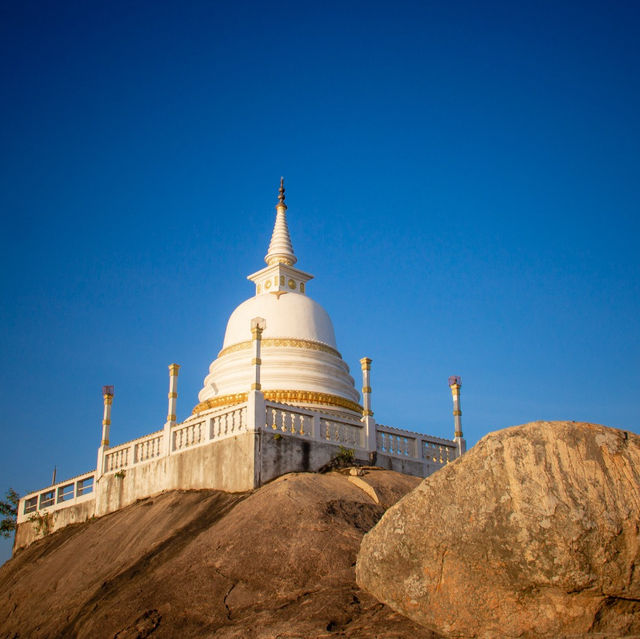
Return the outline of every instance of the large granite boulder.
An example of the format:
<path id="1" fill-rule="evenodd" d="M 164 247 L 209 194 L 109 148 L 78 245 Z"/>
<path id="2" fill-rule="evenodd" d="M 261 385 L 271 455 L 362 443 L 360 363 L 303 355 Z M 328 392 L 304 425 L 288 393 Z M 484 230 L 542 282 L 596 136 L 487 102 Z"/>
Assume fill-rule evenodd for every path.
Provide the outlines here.
<path id="1" fill-rule="evenodd" d="M 569 422 L 535 422 L 489 434 L 460 459 L 438 471 L 387 511 L 379 523 L 363 539 L 356 569 L 357 583 L 377 598 L 425 627 L 449 637 L 555 637 L 591 635 L 609 637 L 640 635 L 640 436 L 631 433 L 594 424 Z"/>

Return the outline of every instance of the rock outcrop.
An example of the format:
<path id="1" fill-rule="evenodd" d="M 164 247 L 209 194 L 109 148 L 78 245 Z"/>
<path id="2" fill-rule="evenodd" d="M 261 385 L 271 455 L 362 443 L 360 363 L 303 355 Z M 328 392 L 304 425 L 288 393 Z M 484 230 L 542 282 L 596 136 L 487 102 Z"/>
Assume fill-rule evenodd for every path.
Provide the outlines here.
<path id="1" fill-rule="evenodd" d="M 22 551 L 0 568 L 0 639 L 59 637 L 138 639 L 142 638 L 237 637 L 247 638 L 344 636 L 431 639 L 436 636 L 381 604 L 355 586 L 354 564 L 362 536 L 390 506 L 419 483 L 419 479 L 388 471 L 372 470 L 357 478 L 370 486 L 376 499 L 341 473 L 286 475 L 248 494 L 230 494 L 213 491 L 172 492 L 138 502 L 117 512 L 52 533 Z"/>
<path id="2" fill-rule="evenodd" d="M 640 436 L 594 424 L 567 422 L 536 422 L 488 434 L 467 454 L 423 481 L 419 487 L 392 507 L 363 540 L 356 569 L 358 584 L 378 599 L 417 622 L 448 637 L 536 637 L 597 636 L 616 637 L 640 635 Z"/>

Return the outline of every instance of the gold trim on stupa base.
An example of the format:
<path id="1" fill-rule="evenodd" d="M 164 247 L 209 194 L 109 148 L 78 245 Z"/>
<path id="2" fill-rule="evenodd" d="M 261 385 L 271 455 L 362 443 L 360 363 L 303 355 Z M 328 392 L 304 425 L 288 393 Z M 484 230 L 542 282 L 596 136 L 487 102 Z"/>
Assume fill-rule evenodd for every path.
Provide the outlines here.
<path id="1" fill-rule="evenodd" d="M 341 359 L 340 353 L 335 349 L 323 343 L 310 340 L 287 338 L 263 338 L 261 341 L 262 348 L 279 347 L 292 347 L 301 348 L 309 350 L 323 351 L 334 355 Z M 218 353 L 218 358 L 237 351 L 251 349 L 252 341 L 244 341 L 230 346 L 223 349 Z"/>
<path id="2" fill-rule="evenodd" d="M 265 390 L 263 393 L 266 400 L 284 404 L 297 403 L 312 404 L 341 407 L 362 415 L 364 409 L 357 403 L 342 397 L 330 394 L 310 391 L 290 390 Z M 215 397 L 200 403 L 193 409 L 192 414 L 200 413 L 210 409 L 247 402 L 248 397 L 248 393 L 238 393 Z"/>

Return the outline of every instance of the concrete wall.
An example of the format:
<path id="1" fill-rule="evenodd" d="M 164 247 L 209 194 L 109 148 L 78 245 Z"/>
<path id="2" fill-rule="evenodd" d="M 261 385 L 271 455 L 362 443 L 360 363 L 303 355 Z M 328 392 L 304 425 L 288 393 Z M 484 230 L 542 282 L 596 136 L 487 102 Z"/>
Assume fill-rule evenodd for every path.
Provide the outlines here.
<path id="1" fill-rule="evenodd" d="M 415 459 L 404 459 L 378 452 L 372 456 L 372 463 L 385 469 L 391 470 L 405 474 L 423 477 L 433 472 L 442 466 L 433 464 L 429 469 L 426 463 Z"/>
<path id="2" fill-rule="evenodd" d="M 280 436 L 276 433 L 264 432 L 261 432 L 260 471 L 259 479 L 261 483 L 265 483 L 283 474 L 290 472 L 313 472 L 318 470 L 334 458 L 340 451 L 340 444 L 320 442 L 290 435 Z M 368 452 L 355 450 L 356 458 L 364 462 L 368 462 Z"/>
<path id="3" fill-rule="evenodd" d="M 66 526 L 72 524 L 86 521 L 94 515 L 95 500 L 89 500 L 75 505 L 70 505 L 66 508 L 44 514 L 50 521 L 49 532 L 53 532 Z M 43 531 L 38 531 L 38 527 L 35 521 L 26 521 L 17 525 L 15 536 L 13 550 L 14 554 L 19 549 L 27 546 L 43 536 Z"/>
<path id="4" fill-rule="evenodd" d="M 242 492 L 254 489 L 257 484 L 257 467 L 255 463 L 258 435 L 254 432 L 247 432 L 221 440 L 202 446 L 190 448 L 172 455 L 128 468 L 122 474 L 112 473 L 102 476 L 96 483 L 96 515 L 102 515 L 116 510 L 143 498 L 157 494 L 165 490 L 184 489 L 184 490 L 209 488 L 230 492 Z"/>

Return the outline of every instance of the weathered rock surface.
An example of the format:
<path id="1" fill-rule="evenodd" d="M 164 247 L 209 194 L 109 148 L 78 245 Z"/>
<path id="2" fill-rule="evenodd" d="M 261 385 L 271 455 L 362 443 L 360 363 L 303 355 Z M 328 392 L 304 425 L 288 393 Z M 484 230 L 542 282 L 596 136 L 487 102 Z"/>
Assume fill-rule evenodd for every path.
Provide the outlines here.
<path id="1" fill-rule="evenodd" d="M 640 436 L 599 425 L 569 422 L 536 422 L 488 434 L 467 454 L 423 481 L 419 487 L 392 507 L 363 540 L 356 569 L 358 584 L 383 602 L 426 627 L 450 637 L 536 637 L 595 636 L 616 637 L 640 635 Z"/>
<path id="2" fill-rule="evenodd" d="M 127 639 L 188 637 L 374 637 L 432 639 L 435 635 L 384 606 L 355 586 L 354 564 L 363 534 L 378 521 L 384 510 L 417 485 L 420 480 L 388 471 L 370 471 L 360 478 L 373 487 L 379 503 L 341 473 L 287 475 L 249 494 L 229 494 L 213 491 L 172 492 L 139 502 L 118 512 L 53 533 L 24 550 L 0 568 L 0 638 L 74 637 Z"/>

